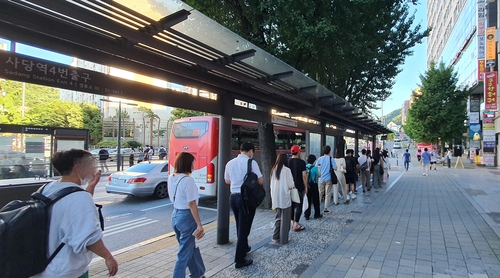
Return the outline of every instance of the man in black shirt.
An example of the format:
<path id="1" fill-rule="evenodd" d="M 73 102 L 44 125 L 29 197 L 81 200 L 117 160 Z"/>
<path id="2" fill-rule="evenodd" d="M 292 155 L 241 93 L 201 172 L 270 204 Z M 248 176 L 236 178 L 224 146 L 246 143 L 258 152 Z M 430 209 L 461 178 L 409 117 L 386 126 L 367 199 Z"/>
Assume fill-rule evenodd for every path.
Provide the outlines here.
<path id="1" fill-rule="evenodd" d="M 305 227 L 301 226 L 299 222 L 302 212 L 303 200 L 304 194 L 308 194 L 306 170 L 306 165 L 305 161 L 299 158 L 300 148 L 298 145 L 293 145 L 291 149 L 292 157 L 289 161 L 289 167 L 291 171 L 293 178 L 295 186 L 298 190 L 300 199 L 300 203 L 292 203 L 292 215 L 293 229 L 296 231 L 301 231 L 305 229 Z"/>

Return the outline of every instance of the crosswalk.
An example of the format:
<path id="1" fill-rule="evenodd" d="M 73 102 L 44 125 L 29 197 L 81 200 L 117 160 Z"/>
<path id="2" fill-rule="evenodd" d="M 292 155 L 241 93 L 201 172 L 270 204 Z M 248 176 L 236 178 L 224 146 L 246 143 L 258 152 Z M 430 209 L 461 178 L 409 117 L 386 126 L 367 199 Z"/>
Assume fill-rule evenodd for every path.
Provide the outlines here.
<path id="1" fill-rule="evenodd" d="M 113 235 L 130 230 L 155 223 L 159 221 L 160 220 L 156 220 L 144 217 L 142 217 L 133 220 L 124 222 L 119 224 L 109 226 L 105 226 L 104 235 L 104 237 Z"/>

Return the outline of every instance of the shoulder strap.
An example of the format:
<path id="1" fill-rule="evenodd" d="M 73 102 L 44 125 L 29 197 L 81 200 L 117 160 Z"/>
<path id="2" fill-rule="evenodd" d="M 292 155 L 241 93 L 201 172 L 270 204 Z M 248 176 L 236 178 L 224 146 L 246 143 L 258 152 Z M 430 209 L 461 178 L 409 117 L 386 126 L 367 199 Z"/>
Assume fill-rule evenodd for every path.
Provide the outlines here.
<path id="1" fill-rule="evenodd" d="M 176 186 L 175 192 L 173 197 L 174 201 L 175 204 L 175 199 L 177 190 L 180 183 L 183 179 L 187 177 L 188 176 L 183 176 L 185 177 L 182 177 L 179 181 Z"/>
<path id="2" fill-rule="evenodd" d="M 247 174 L 251 173 L 252 171 L 252 163 L 253 159 L 249 159 L 247 165 Z"/>

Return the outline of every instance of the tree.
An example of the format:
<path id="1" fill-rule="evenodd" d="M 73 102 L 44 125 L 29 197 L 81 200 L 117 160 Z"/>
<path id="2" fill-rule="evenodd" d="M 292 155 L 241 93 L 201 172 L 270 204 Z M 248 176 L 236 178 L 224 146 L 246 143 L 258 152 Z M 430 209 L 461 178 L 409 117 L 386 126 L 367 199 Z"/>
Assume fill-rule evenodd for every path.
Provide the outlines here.
<path id="1" fill-rule="evenodd" d="M 309 1 L 295 0 L 284 1 L 280 0 L 233 1 L 223 0 L 186 0 L 187 3 L 231 30 L 307 75 L 337 94 L 366 112 L 375 107 L 377 101 L 384 100 L 389 96 L 395 79 L 406 57 L 413 54 L 411 48 L 422 41 L 428 34 L 430 30 L 422 30 L 421 24 L 414 24 L 414 14 L 410 14 L 410 4 L 417 1 L 398 0 L 340 0 L 336 1 L 326 0 Z"/>
<path id="2" fill-rule="evenodd" d="M 407 124 L 404 128 L 410 137 L 414 139 L 418 142 L 425 142 L 436 143 L 440 137 L 444 147 L 445 142 L 451 143 L 455 139 L 461 139 L 465 130 L 464 122 L 467 118 L 466 110 L 467 100 L 470 90 L 468 89 L 459 89 L 457 86 L 458 79 L 457 74 L 450 65 L 448 68 L 442 61 L 439 65 L 432 63 L 427 71 L 420 78 L 421 83 L 420 90 L 414 90 L 413 95 L 415 100 L 408 112 Z"/>
<path id="3" fill-rule="evenodd" d="M 153 145 L 153 127 L 154 119 L 159 119 L 159 116 L 150 109 L 142 106 L 141 106 L 137 109 L 142 112 L 143 112 L 144 118 L 148 118 L 149 120 L 149 127 L 150 135 L 149 137 L 150 141 L 149 146 Z"/>
<path id="4" fill-rule="evenodd" d="M 83 127 L 89 130 L 91 143 L 94 144 L 102 140 L 102 117 L 100 109 L 94 104 L 83 103 L 81 106 L 83 114 Z"/>
<path id="5" fill-rule="evenodd" d="M 84 119 L 82 107 L 78 104 L 57 99 L 46 103 L 38 103 L 30 108 L 22 122 L 22 123 L 27 125 L 59 127 L 78 128 L 84 128 Z"/>
<path id="6" fill-rule="evenodd" d="M 198 116 L 204 116 L 205 114 L 205 113 L 197 111 L 185 109 L 176 108 L 174 109 L 173 109 L 171 113 L 172 115 L 170 119 L 172 121 L 182 118 Z"/>

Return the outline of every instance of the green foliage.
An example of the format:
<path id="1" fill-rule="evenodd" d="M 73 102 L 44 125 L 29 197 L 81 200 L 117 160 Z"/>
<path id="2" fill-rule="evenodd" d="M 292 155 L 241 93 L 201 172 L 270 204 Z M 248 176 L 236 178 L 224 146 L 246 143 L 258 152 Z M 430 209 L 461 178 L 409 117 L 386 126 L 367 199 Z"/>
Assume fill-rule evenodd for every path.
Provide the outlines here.
<path id="1" fill-rule="evenodd" d="M 21 123 L 28 125 L 45 126 L 62 127 L 79 128 L 84 128 L 84 120 L 82 107 L 78 104 L 66 101 L 56 99 L 46 103 L 39 103 L 32 106 Z"/>
<path id="2" fill-rule="evenodd" d="M 387 140 L 390 141 L 394 141 L 395 137 L 395 134 L 394 133 L 391 133 L 387 134 Z"/>
<path id="3" fill-rule="evenodd" d="M 145 118 L 152 119 L 159 118 L 159 116 L 150 109 L 142 106 L 141 105 L 138 109 L 139 111 L 143 112 Z"/>
<path id="4" fill-rule="evenodd" d="M 392 121 L 396 123 L 397 124 L 401 124 L 401 118 L 399 119 L 399 123 L 397 123 L 394 119 L 399 115 L 401 115 L 401 109 L 396 109 L 385 115 L 384 116 L 386 125 Z"/>
<path id="5" fill-rule="evenodd" d="M 124 109 L 121 110 L 121 115 L 122 119 L 129 118 L 130 118 L 130 116 L 128 112 Z M 115 116 L 112 117 L 114 118 L 118 118 L 119 114 L 118 109 L 115 109 Z"/>
<path id="6" fill-rule="evenodd" d="M 421 30 L 421 24 L 414 24 L 414 14 L 410 14 L 410 0 L 340 0 L 336 1 L 326 0 L 311 1 L 295 0 L 266 0 L 244 1 L 212 0 L 189 0 L 185 2 L 251 42 L 304 73 L 329 89 L 365 111 L 375 108 L 376 101 L 385 99 L 389 96 L 395 79 L 406 57 L 413 54 L 411 48 L 422 41 L 428 34 L 430 30 Z"/>
<path id="7" fill-rule="evenodd" d="M 407 122 L 406 126 L 404 127 L 405 131 L 410 137 L 418 142 L 429 142 L 433 143 L 438 142 L 438 137 L 443 142 L 451 142 L 455 139 L 461 139 L 462 135 L 465 130 L 464 123 L 467 117 L 466 110 L 467 100 L 469 93 L 468 89 L 460 90 L 457 86 L 458 78 L 452 67 L 447 67 L 441 62 L 438 66 L 433 62 L 425 74 L 420 76 L 421 83 L 420 94 L 413 93 L 415 100 L 408 113 Z"/>
<path id="8" fill-rule="evenodd" d="M 94 144 L 102 139 L 102 123 L 101 112 L 99 108 L 94 104 L 90 104 L 84 103 L 86 104 L 81 104 L 83 115 L 83 124 L 84 128 L 89 129 L 90 133 L 91 141 Z"/>
<path id="9" fill-rule="evenodd" d="M 389 122 L 391 121 L 397 124 L 397 125 L 401 125 L 402 123 L 402 115 L 401 113 L 392 118 Z"/>
<path id="10" fill-rule="evenodd" d="M 176 108 L 174 109 L 173 109 L 171 113 L 172 115 L 170 119 L 172 121 L 173 121 L 177 119 L 189 117 L 200 116 L 206 115 L 202 112 L 185 109 Z"/>
<path id="11" fill-rule="evenodd" d="M 126 147 L 130 147 L 137 148 L 143 146 L 143 144 L 137 141 L 131 140 L 132 141 L 127 141 L 123 143 L 123 146 Z"/>
<path id="12" fill-rule="evenodd" d="M 112 140 L 114 141 L 102 141 L 97 143 L 96 146 L 97 147 L 98 147 L 115 148 L 118 144 L 117 140 Z"/>

